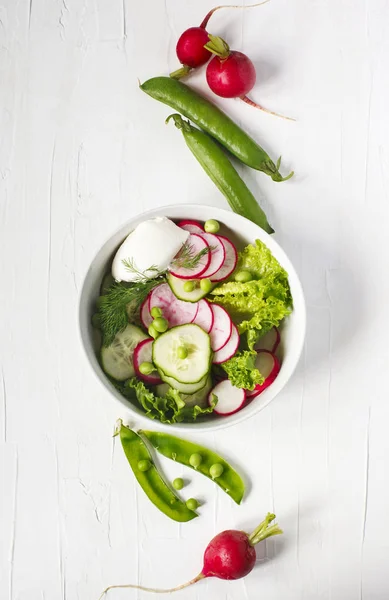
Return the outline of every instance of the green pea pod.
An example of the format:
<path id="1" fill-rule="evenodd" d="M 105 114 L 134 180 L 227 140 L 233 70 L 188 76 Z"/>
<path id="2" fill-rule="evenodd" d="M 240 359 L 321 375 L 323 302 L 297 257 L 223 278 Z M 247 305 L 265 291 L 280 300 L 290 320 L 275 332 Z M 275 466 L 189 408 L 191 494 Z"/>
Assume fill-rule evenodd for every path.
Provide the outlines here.
<path id="1" fill-rule="evenodd" d="M 219 145 L 208 135 L 202 131 L 192 126 L 189 122 L 185 120 L 178 114 L 168 116 L 167 121 L 173 119 L 176 127 L 181 130 L 187 145 L 202 167 L 226 198 L 233 211 L 251 220 L 263 229 L 268 233 L 275 232 L 268 222 L 265 213 L 258 204 L 255 198 L 226 155 Z"/>
<path id="2" fill-rule="evenodd" d="M 165 433 L 142 430 L 138 432 L 145 437 L 159 453 L 202 474 L 212 480 L 238 504 L 240 504 L 244 494 L 245 489 L 244 484 L 239 474 L 221 457 L 212 451 L 199 445 Z M 221 465 L 222 469 L 220 467 L 221 475 L 214 479 L 210 476 L 210 468 L 216 464 Z M 190 457 L 195 454 L 201 456 L 201 462 L 194 468 L 190 461 Z"/>
<path id="3" fill-rule="evenodd" d="M 130 465 L 138 482 L 150 500 L 159 510 L 172 519 L 179 522 L 187 522 L 198 516 L 195 512 L 191 510 L 175 495 L 162 478 L 152 461 L 152 458 L 144 442 L 138 434 L 121 423 L 119 433 L 123 449 Z M 145 463 L 141 461 L 146 461 L 152 464 L 144 471 Z"/>
<path id="4" fill-rule="evenodd" d="M 216 106 L 184 83 L 168 77 L 155 77 L 145 82 L 139 86 L 148 95 L 178 111 L 216 139 L 231 153 L 237 157 L 243 163 L 270 176 L 276 182 L 284 181 L 293 176 L 293 172 L 283 178 L 279 171 L 281 157 L 275 164 L 263 148 L 258 144 L 223 112 Z"/>

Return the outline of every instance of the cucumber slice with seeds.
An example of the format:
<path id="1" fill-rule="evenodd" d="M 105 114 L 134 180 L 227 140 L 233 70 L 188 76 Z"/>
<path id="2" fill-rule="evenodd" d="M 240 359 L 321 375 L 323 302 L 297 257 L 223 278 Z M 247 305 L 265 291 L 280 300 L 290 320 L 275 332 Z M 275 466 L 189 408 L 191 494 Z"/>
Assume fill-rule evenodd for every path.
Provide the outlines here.
<path id="1" fill-rule="evenodd" d="M 199 280 L 197 280 L 197 285 L 194 290 L 190 292 L 186 292 L 184 289 L 184 285 L 189 280 L 181 279 L 177 277 L 168 272 L 167 277 L 167 281 L 172 291 L 177 298 L 181 300 L 189 302 L 194 303 L 206 296 L 208 292 L 204 292 L 199 285 Z"/>
<path id="2" fill-rule="evenodd" d="M 157 367 L 161 374 L 161 378 L 165 380 L 162 374 L 166 377 L 170 377 L 180 383 L 187 384 L 197 383 L 206 378 L 210 370 L 212 355 L 209 335 L 197 325 L 193 324 L 187 324 L 174 327 L 161 335 L 153 342 L 153 362 Z M 178 349 L 183 346 L 188 352 L 187 357 L 183 359 L 178 357 Z"/>
<path id="3" fill-rule="evenodd" d="M 109 376 L 118 381 L 123 381 L 135 375 L 135 370 L 133 364 L 133 356 L 134 350 L 138 343 L 149 337 L 139 328 L 129 323 L 125 329 L 116 335 L 111 345 L 107 347 L 103 347 L 101 351 L 101 362 L 103 369 Z"/>

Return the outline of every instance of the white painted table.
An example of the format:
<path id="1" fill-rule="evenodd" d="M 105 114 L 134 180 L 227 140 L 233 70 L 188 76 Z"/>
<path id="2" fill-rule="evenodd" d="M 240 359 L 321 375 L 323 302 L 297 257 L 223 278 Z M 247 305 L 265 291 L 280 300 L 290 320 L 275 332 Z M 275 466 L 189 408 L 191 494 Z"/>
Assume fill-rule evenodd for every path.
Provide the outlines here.
<path id="1" fill-rule="evenodd" d="M 226 36 L 233 47 L 248 52 L 258 64 L 258 85 L 253 96 L 269 107 L 299 119 L 295 124 L 262 114 L 238 101 L 217 101 L 276 156 L 283 154 L 285 173 L 293 166 L 297 176 L 286 184 L 276 184 L 260 173 L 244 171 L 249 185 L 262 200 L 280 242 L 296 265 L 305 289 L 308 307 L 308 330 L 305 353 L 295 376 L 282 394 L 255 419 L 212 436 L 196 436 L 243 466 L 252 483 L 246 502 L 238 508 L 209 482 L 194 476 L 187 493 L 205 499 L 199 520 L 181 526 L 158 514 L 134 482 L 120 447 L 113 444 L 111 434 L 115 419 L 124 413 L 93 377 L 79 344 L 77 329 L 77 302 L 82 278 L 95 251 L 112 231 L 137 212 L 172 202 L 198 202 L 225 207 L 225 201 L 188 152 L 176 128 L 163 125 L 169 110 L 139 92 L 137 81 L 176 69 L 175 40 L 186 27 L 198 24 L 213 3 L 209 1 L 51 0 L 2 0 L 0 8 L 0 190 L 1 371 L 0 392 L 0 600 L 95 600 L 106 584 L 126 581 L 168 587 L 185 581 L 200 571 L 202 551 L 212 534 L 229 527 L 252 528 L 268 510 L 274 510 L 286 533 L 259 550 L 268 556 L 247 579 L 232 583 L 212 579 L 180 593 L 179 599 L 242 600 L 385 600 L 389 597 L 388 346 L 389 98 L 389 3 L 384 0 L 280 0 L 250 11 L 221 11 L 212 18 L 210 31 Z M 152 597 L 132 590 L 112 592 L 111 599 Z M 170 476 L 183 473 L 176 464 L 164 464 Z M 203 71 L 190 80 L 205 91 Z"/>

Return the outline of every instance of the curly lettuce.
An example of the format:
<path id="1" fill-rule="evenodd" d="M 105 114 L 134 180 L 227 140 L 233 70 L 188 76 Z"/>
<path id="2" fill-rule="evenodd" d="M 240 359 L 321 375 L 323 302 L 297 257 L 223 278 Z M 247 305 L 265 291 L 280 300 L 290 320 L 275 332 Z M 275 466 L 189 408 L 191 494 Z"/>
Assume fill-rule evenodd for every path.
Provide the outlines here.
<path id="1" fill-rule="evenodd" d="M 263 378 L 254 365 L 256 354 L 254 347 L 257 341 L 274 326 L 278 326 L 281 321 L 292 311 L 292 300 L 287 273 L 263 242 L 256 240 L 255 245 L 249 245 L 239 254 L 238 269 L 249 271 L 253 279 L 248 282 L 242 282 L 230 281 L 216 286 L 211 292 L 210 300 L 219 304 L 225 308 L 237 326 L 240 334 L 245 334 L 245 341 L 241 345 L 241 349 L 232 358 L 221 366 L 224 370 L 233 384 L 238 387 L 252 390 L 257 383 L 263 383 Z"/>
<path id="2" fill-rule="evenodd" d="M 202 407 L 198 405 L 191 406 L 187 406 L 181 395 L 177 390 L 170 388 L 164 396 L 159 396 L 153 393 L 145 384 L 134 377 L 126 382 L 125 387 L 129 390 L 133 390 L 136 398 L 148 417 L 152 419 L 157 419 L 163 423 L 172 424 L 186 421 L 195 421 L 199 416 L 212 413 L 216 402 L 210 406 Z"/>
<path id="3" fill-rule="evenodd" d="M 244 351 L 240 351 L 222 365 L 222 367 L 227 374 L 228 378 L 235 387 L 241 388 L 249 390 L 253 390 L 256 385 L 263 383 L 264 379 L 259 370 L 255 368 L 256 351 L 246 350 Z"/>

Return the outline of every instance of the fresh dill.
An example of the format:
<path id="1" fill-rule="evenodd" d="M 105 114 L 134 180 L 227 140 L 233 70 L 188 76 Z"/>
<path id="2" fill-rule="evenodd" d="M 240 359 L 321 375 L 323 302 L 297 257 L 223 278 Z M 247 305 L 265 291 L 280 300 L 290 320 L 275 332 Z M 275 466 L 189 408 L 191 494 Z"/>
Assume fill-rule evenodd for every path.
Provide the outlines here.
<path id="1" fill-rule="evenodd" d="M 189 270 L 193 270 L 196 269 L 200 261 L 203 257 L 211 252 L 215 248 L 208 246 L 202 249 L 197 253 L 196 252 L 194 246 L 188 242 L 185 242 L 182 248 L 171 264 L 176 268 L 181 268 Z"/>
<path id="2" fill-rule="evenodd" d="M 146 279 L 139 281 L 128 283 L 116 283 L 111 286 L 107 293 L 99 298 L 99 313 L 101 321 L 101 328 L 103 336 L 103 345 L 108 346 L 112 343 L 116 335 L 126 327 L 129 321 L 129 311 L 134 317 L 134 321 L 139 311 L 139 307 L 152 289 L 161 283 L 164 279 L 161 275 L 152 279 Z"/>
<path id="3" fill-rule="evenodd" d="M 160 276 L 164 274 L 164 272 L 160 271 L 156 265 L 151 266 L 143 272 L 136 266 L 134 261 L 131 257 L 127 259 L 123 259 L 122 262 L 126 269 L 127 270 L 136 276 L 133 282 L 141 282 L 148 281 L 153 278 Z M 145 274 L 150 272 L 150 275 Z"/>

